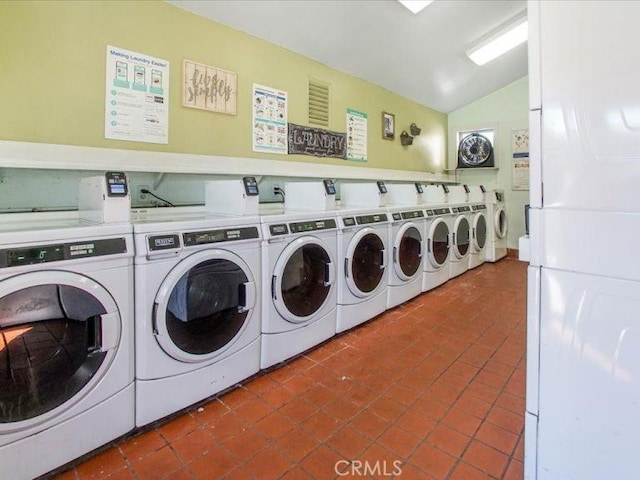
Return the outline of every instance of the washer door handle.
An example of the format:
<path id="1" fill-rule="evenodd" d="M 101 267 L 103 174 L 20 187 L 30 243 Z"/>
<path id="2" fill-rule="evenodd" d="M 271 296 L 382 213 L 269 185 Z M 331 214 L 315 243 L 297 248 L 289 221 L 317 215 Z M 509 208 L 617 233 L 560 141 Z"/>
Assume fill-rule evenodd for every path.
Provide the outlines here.
<path id="1" fill-rule="evenodd" d="M 386 268 L 386 250 L 384 249 L 383 248 L 380 252 L 381 257 L 380 262 L 380 269 L 382 269 Z"/>
<path id="2" fill-rule="evenodd" d="M 334 266 L 332 262 L 327 262 L 329 263 L 325 263 L 325 277 L 324 286 L 329 286 L 333 284 L 335 277 L 335 270 Z"/>
<path id="3" fill-rule="evenodd" d="M 111 350 L 117 347 L 119 340 L 119 331 L 120 315 L 116 312 L 101 314 L 101 333 L 100 331 L 101 339 L 101 344 L 100 351 L 106 351 Z"/>
<path id="4" fill-rule="evenodd" d="M 244 282 L 246 283 L 240 284 L 240 286 L 244 293 L 244 305 L 238 305 L 238 312 L 241 313 L 248 311 L 254 307 L 255 303 L 256 290 L 254 282 Z"/>
<path id="5" fill-rule="evenodd" d="M 349 276 L 349 259 L 350 258 L 346 257 L 344 263 L 344 269 L 345 277 L 348 278 Z"/>
<path id="6" fill-rule="evenodd" d="M 393 251 L 393 263 L 396 264 L 397 262 L 397 247 L 394 246 Z"/>
<path id="7" fill-rule="evenodd" d="M 427 244 L 428 249 L 428 253 L 431 253 L 433 249 L 432 247 L 433 239 L 429 238 Z"/>
<path id="8" fill-rule="evenodd" d="M 277 276 L 275 275 L 272 276 L 271 286 L 271 290 L 272 298 L 275 300 L 277 300 L 277 295 L 276 291 L 277 283 Z"/>

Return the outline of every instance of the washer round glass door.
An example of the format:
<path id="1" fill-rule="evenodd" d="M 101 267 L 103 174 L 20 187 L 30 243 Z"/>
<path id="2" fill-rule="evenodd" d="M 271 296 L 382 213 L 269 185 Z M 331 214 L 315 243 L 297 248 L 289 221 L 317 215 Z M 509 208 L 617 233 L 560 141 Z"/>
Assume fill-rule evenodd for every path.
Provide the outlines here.
<path id="1" fill-rule="evenodd" d="M 482 213 L 477 213 L 473 220 L 473 228 L 472 232 L 473 244 L 473 250 L 476 252 L 480 252 L 485 246 L 487 238 L 487 224 L 485 215 Z"/>
<path id="2" fill-rule="evenodd" d="M 441 218 L 436 218 L 431 225 L 429 233 L 429 261 L 432 266 L 437 269 L 443 268 L 449 257 L 450 246 L 449 239 L 449 228 L 446 221 Z"/>
<path id="3" fill-rule="evenodd" d="M 28 428 L 54 418 L 85 396 L 104 376 L 114 358 L 121 336 L 121 318 L 115 302 L 109 293 L 99 284 L 86 276 L 64 271 L 40 271 L 13 276 L 0 282 L 0 433 L 8 433 Z"/>
<path id="4" fill-rule="evenodd" d="M 396 237 L 394 247 L 394 268 L 399 278 L 405 281 L 409 280 L 416 275 L 417 272 L 421 271 L 422 253 L 422 245 L 423 237 L 419 230 L 413 223 L 409 222 L 401 226 Z"/>
<path id="5" fill-rule="evenodd" d="M 495 214 L 494 224 L 495 228 L 496 236 L 500 239 L 505 238 L 508 229 L 507 218 L 504 208 L 498 208 Z"/>
<path id="6" fill-rule="evenodd" d="M 293 323 L 301 323 L 306 321 L 321 309 L 328 297 L 334 282 L 335 274 L 334 264 L 326 247 L 320 239 L 308 236 L 299 238 L 290 243 L 281 253 L 276 263 L 272 278 L 272 299 L 279 314 L 286 320 Z"/>
<path id="7" fill-rule="evenodd" d="M 470 243 L 470 227 L 469 222 L 465 216 L 458 216 L 454 224 L 453 231 L 453 252 L 459 260 L 468 254 Z"/>
<path id="8" fill-rule="evenodd" d="M 362 298 L 370 295 L 383 283 L 385 268 L 385 248 L 384 243 L 380 235 L 373 228 L 364 228 L 356 233 L 350 242 L 346 253 L 345 262 L 345 275 L 346 283 L 349 289 L 354 295 Z"/>
<path id="9" fill-rule="evenodd" d="M 177 360 L 192 363 L 206 361 L 222 354 L 237 340 L 249 321 L 255 302 L 256 289 L 254 279 L 249 267 L 239 256 L 227 251 L 216 249 L 211 249 L 192 254 L 184 259 L 174 267 L 164 280 L 157 294 L 154 309 L 154 326 L 156 339 L 164 351 Z"/>

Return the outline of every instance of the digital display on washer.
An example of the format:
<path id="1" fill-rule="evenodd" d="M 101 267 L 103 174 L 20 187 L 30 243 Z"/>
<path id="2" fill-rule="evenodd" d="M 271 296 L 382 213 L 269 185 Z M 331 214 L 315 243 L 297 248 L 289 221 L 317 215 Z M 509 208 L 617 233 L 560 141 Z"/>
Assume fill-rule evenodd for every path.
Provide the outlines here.
<path id="1" fill-rule="evenodd" d="M 247 196 L 258 196 L 259 192 L 258 185 L 255 177 L 243 177 L 242 181 L 244 186 L 245 192 Z"/>
<path id="2" fill-rule="evenodd" d="M 393 213 L 392 216 L 393 220 L 400 220 L 402 218 L 400 213 Z"/>
<path id="3" fill-rule="evenodd" d="M 384 181 L 377 181 L 377 184 L 379 191 L 380 194 L 384 194 L 388 193 L 388 191 Z"/>
<path id="4" fill-rule="evenodd" d="M 402 213 L 402 218 L 405 219 L 421 218 L 424 217 L 424 212 L 420 210 L 415 211 L 403 212 Z"/>
<path id="5" fill-rule="evenodd" d="M 259 233 L 257 227 L 246 227 L 242 228 L 214 230 L 184 233 L 183 240 L 185 246 L 190 246 L 224 242 L 231 241 L 235 241 L 259 238 Z"/>
<path id="6" fill-rule="evenodd" d="M 167 234 L 165 235 L 149 236 L 147 240 L 148 242 L 149 251 L 155 251 L 162 250 L 175 249 L 180 247 L 180 238 L 178 234 Z"/>
<path id="7" fill-rule="evenodd" d="M 107 186 L 107 192 L 108 196 L 120 197 L 128 195 L 127 183 L 126 176 L 124 172 L 105 172 L 105 178 Z"/>
<path id="8" fill-rule="evenodd" d="M 345 217 L 344 219 L 343 217 L 343 222 L 344 226 L 354 226 L 356 223 L 355 219 L 352 217 Z"/>
<path id="9" fill-rule="evenodd" d="M 299 233 L 312 231 L 332 229 L 336 228 L 336 221 L 333 219 L 326 219 L 322 220 L 303 222 L 297 222 L 289 224 L 291 232 L 294 233 Z"/>
<path id="10" fill-rule="evenodd" d="M 428 209 L 426 211 L 427 216 L 431 216 L 434 215 L 434 210 Z"/>
<path id="11" fill-rule="evenodd" d="M 386 222 L 388 219 L 386 214 L 373 214 L 375 215 L 356 216 L 356 220 L 359 225 Z"/>
<path id="12" fill-rule="evenodd" d="M 0 268 L 12 267 L 44 263 L 81 258 L 126 253 L 126 242 L 124 238 L 114 238 L 112 239 L 89 240 L 78 242 L 59 244 L 49 244 L 34 246 L 26 248 L 0 250 Z"/>
<path id="13" fill-rule="evenodd" d="M 440 208 L 438 209 L 434 209 L 433 211 L 435 215 L 439 215 L 450 214 L 451 212 L 449 208 Z"/>
<path id="14" fill-rule="evenodd" d="M 269 228 L 271 235 L 284 235 L 289 233 L 288 225 L 284 224 L 276 224 L 274 225 L 270 225 Z"/>
<path id="15" fill-rule="evenodd" d="M 458 212 L 470 212 L 471 210 L 472 209 L 468 206 L 460 206 L 462 207 L 458 207 Z"/>

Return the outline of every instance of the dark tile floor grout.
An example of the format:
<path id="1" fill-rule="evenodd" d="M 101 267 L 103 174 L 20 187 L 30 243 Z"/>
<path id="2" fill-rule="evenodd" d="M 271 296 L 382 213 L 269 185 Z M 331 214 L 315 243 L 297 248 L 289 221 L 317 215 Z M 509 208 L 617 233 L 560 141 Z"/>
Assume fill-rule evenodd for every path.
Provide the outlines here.
<path id="1" fill-rule="evenodd" d="M 280 479 L 381 478 L 422 479 L 523 479 L 523 427 L 525 383 L 526 265 L 509 257 L 495 264 L 485 264 L 309 351 L 275 369 L 264 372 L 221 396 L 114 444 L 55 477 L 62 479 L 106 478 L 111 479 Z"/>

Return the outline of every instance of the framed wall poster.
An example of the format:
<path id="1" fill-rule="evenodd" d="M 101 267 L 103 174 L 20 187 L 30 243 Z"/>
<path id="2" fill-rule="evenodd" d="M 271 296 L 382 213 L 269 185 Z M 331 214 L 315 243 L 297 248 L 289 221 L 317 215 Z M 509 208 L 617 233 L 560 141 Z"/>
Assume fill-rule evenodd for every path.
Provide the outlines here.
<path id="1" fill-rule="evenodd" d="M 393 140 L 395 136 L 395 117 L 392 113 L 382 112 L 382 139 Z"/>
<path id="2" fill-rule="evenodd" d="M 188 60 L 183 61 L 183 106 L 193 108 L 232 115 L 236 115 L 237 93 L 237 73 L 210 66 L 201 64 Z"/>
<path id="3" fill-rule="evenodd" d="M 512 190 L 516 191 L 529 190 L 529 133 L 527 128 L 522 130 L 517 130 L 512 132 Z"/>

